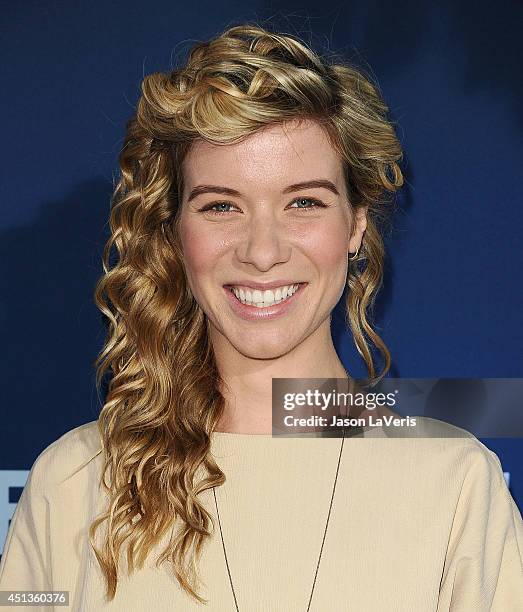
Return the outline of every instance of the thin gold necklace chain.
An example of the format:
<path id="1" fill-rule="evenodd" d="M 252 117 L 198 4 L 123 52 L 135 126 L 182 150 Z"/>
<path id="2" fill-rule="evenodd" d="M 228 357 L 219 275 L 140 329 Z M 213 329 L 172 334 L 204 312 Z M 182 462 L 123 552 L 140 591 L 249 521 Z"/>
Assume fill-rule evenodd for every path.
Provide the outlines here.
<path id="1" fill-rule="evenodd" d="M 343 436 L 340 448 L 333 489 L 331 497 L 327 519 L 318 560 L 311 592 L 307 608 L 307 612 L 309 612 L 318 573 L 324 545 L 329 523 L 337 481 L 338 475 L 343 449 L 345 437 L 345 427 L 343 427 Z M 215 487 L 213 486 L 213 491 L 221 537 L 224 554 L 227 570 L 237 612 L 239 611 L 236 595 L 233 584 L 226 551 L 221 524 L 218 507 L 216 496 Z"/>

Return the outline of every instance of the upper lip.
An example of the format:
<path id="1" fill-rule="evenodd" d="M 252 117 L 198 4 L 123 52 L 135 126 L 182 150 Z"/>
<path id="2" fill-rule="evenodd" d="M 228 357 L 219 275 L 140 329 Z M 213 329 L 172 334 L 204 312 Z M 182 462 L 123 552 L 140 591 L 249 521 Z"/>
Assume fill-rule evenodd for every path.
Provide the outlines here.
<path id="1" fill-rule="evenodd" d="M 224 284 L 225 287 L 238 286 L 243 286 L 250 287 L 254 289 L 265 290 L 276 288 L 284 286 L 291 286 L 297 284 L 301 284 L 301 281 L 291 280 L 287 280 L 283 279 L 285 280 L 281 280 L 262 282 L 258 282 L 246 280 L 244 281 L 236 281 Z"/>

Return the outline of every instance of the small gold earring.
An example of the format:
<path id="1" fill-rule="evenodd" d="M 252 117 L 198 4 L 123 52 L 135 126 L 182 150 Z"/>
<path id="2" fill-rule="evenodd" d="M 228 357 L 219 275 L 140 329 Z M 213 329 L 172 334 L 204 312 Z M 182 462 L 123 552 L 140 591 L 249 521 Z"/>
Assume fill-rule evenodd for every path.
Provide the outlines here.
<path id="1" fill-rule="evenodd" d="M 360 246 L 358 248 L 354 254 L 353 256 L 349 256 L 349 261 L 353 261 L 357 259 L 358 254 Z"/>

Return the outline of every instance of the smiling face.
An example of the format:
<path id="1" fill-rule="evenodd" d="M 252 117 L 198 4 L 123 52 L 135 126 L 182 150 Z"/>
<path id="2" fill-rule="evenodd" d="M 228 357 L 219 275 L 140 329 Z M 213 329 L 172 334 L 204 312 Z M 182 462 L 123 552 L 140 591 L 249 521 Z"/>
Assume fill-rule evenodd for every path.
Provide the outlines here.
<path id="1" fill-rule="evenodd" d="M 232 345 L 242 355 L 258 359 L 276 358 L 289 352 L 313 334 L 330 339 L 330 314 L 342 295 L 347 278 L 348 254 L 358 248 L 366 225 L 365 208 L 356 215 L 350 209 L 340 160 L 321 127 L 312 121 L 268 127 L 233 145 L 216 145 L 203 141 L 194 142 L 183 164 L 184 190 L 182 197 L 179 230 L 187 277 L 191 291 L 209 320 L 212 342 Z M 299 183 L 311 183 L 307 188 Z"/>

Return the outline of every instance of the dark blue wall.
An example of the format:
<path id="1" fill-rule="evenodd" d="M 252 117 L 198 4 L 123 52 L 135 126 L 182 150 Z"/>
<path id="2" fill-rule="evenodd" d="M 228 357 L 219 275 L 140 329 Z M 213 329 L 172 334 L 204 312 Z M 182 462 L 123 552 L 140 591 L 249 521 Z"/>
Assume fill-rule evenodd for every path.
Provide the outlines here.
<path id="1" fill-rule="evenodd" d="M 101 249 L 107 237 L 106 225 L 118 150 L 144 74 L 169 68 L 194 43 L 243 20 L 270 21 L 280 29 L 299 34 L 316 47 L 342 52 L 373 71 L 388 102 L 406 153 L 406 184 L 387 244 L 389 255 L 384 291 L 378 303 L 378 329 L 392 352 L 395 377 L 523 377 L 522 288 L 521 284 L 523 211 L 520 195 L 522 157 L 521 2 L 380 2 L 368 0 L 344 3 L 259 3 L 221 2 L 178 3 L 92 2 L 11 2 L 2 5 L 2 151 L 3 163 L 1 235 L 3 286 L 0 314 L 5 377 L 3 405 L 5 409 L 0 441 L 0 470 L 27 470 L 41 450 L 67 430 L 97 417 L 100 407 L 95 388 L 92 364 L 105 336 L 102 322 L 91 296 L 101 269 Z M 523 509 L 522 440 L 490 439 L 484 442 L 500 455 L 504 470 L 511 473 L 511 493 Z M 336 343 L 348 370 L 358 377 L 366 373 L 347 335 L 341 333 L 338 320 L 335 331 Z"/>

